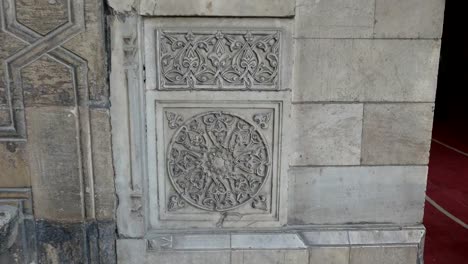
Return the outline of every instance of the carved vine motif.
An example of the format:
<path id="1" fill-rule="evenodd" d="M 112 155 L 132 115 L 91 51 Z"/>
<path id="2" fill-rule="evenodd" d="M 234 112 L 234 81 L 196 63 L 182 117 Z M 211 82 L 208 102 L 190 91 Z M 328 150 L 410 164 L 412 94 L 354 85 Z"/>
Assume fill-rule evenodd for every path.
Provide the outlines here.
<path id="1" fill-rule="evenodd" d="M 167 120 L 168 120 L 168 124 L 169 128 L 174 129 L 178 128 L 182 123 L 183 121 L 183 117 L 180 115 L 179 114 L 167 111 L 165 112 L 166 116 Z"/>
<path id="2" fill-rule="evenodd" d="M 253 116 L 253 121 L 259 125 L 262 129 L 267 129 L 269 128 L 269 124 L 271 117 L 271 113 L 258 113 Z"/>
<path id="3" fill-rule="evenodd" d="M 169 195 L 168 210 L 169 211 L 175 211 L 181 208 L 185 208 L 186 206 L 186 202 L 182 199 L 181 198 L 178 194 L 174 194 L 170 196 Z"/>
<path id="4" fill-rule="evenodd" d="M 168 175 L 177 193 L 190 204 L 201 209 L 212 211 L 227 211 L 238 207 L 251 201 L 261 189 L 270 173 L 271 167 L 269 150 L 265 139 L 255 127 L 240 117 L 233 114 L 222 112 L 207 112 L 194 116 L 187 121 L 174 133 L 168 148 L 167 161 Z"/>
<path id="5" fill-rule="evenodd" d="M 161 89 L 173 88 L 186 89 L 278 89 L 280 57 L 280 31 L 252 32 L 248 31 L 228 32 L 219 31 L 215 32 L 195 32 L 189 31 L 181 32 L 159 31 L 159 49 L 160 81 Z"/>
<path id="6" fill-rule="evenodd" d="M 267 201 L 265 196 L 264 195 L 260 195 L 256 197 L 255 197 L 252 202 L 252 208 L 261 210 L 266 211 L 268 210 Z"/>

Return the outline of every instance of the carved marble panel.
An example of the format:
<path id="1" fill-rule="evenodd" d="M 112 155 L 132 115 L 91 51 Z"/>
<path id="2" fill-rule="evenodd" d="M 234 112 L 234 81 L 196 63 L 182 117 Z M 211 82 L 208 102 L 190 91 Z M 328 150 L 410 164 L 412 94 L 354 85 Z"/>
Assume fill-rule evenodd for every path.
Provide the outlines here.
<path id="1" fill-rule="evenodd" d="M 165 90 L 285 90 L 291 88 L 290 79 L 292 64 L 292 25 L 290 20 L 282 19 L 240 19 L 228 18 L 224 19 L 214 18 L 151 18 L 145 20 L 145 44 L 146 78 L 148 89 Z"/>
<path id="2" fill-rule="evenodd" d="M 227 30 L 194 31 L 185 29 L 179 30 L 170 30 L 162 29 L 156 31 L 159 89 L 279 89 L 281 34 L 279 30 L 258 31 L 244 30 L 237 31 Z"/>
<path id="3" fill-rule="evenodd" d="M 228 100 L 223 92 L 203 92 L 205 96 L 201 94 L 192 96 L 178 96 L 182 92 L 158 92 L 149 105 L 153 106 L 154 116 L 148 114 L 149 188 L 149 199 L 150 221 L 153 228 L 210 227 L 274 226 L 281 224 L 283 209 L 280 205 L 286 197 L 281 197 L 281 193 L 285 186 L 286 175 L 281 172 L 282 155 L 281 151 L 284 103 L 279 98 L 285 94 L 280 92 L 274 100 L 258 93 L 240 92 Z M 247 100 L 249 95 L 259 99 Z"/>

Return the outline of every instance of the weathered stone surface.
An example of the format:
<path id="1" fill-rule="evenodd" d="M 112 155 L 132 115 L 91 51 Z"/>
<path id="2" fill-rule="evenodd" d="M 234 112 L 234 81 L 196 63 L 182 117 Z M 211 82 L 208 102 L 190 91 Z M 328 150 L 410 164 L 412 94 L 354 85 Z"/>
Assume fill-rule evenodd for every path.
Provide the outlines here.
<path id="1" fill-rule="evenodd" d="M 319 264 L 323 263 L 324 264 L 349 264 L 349 257 L 350 251 L 349 247 L 313 247 L 309 249 L 309 264 L 315 264 L 315 263 Z M 364 262 L 360 264 L 372 264 L 370 263 L 366 263 Z"/>
<path id="2" fill-rule="evenodd" d="M 413 224 L 422 222 L 427 170 L 425 166 L 390 166 L 376 167 L 329 167 L 307 168 L 296 168 L 289 170 L 293 181 L 290 187 L 292 194 L 288 216 L 290 224 L 342 224 L 361 223 L 366 222 L 381 223 Z"/>
<path id="3" fill-rule="evenodd" d="M 362 149 L 362 164 L 427 164 L 429 160 L 429 152 L 430 146 L 434 104 L 429 104 L 421 103 L 419 104 L 365 104 L 364 109 L 363 136 Z"/>
<path id="4" fill-rule="evenodd" d="M 115 197 L 114 174 L 112 160 L 111 131 L 109 110 L 100 109 L 91 109 L 90 112 L 92 143 L 94 183 L 96 218 L 100 220 L 113 219 L 115 214 Z"/>
<path id="5" fill-rule="evenodd" d="M 288 264 L 292 263 L 299 264 L 308 264 L 308 254 L 307 250 L 243 250 L 239 251 L 231 251 L 231 264 L 256 264 L 260 263 L 271 264 Z"/>
<path id="6" fill-rule="evenodd" d="M 295 77 L 296 86 L 293 90 L 293 101 L 415 101 L 430 102 L 434 101 L 435 95 L 440 45 L 440 41 L 428 40 L 379 40 L 357 39 L 351 40 L 339 39 L 297 39 L 296 44 Z"/>
<path id="7" fill-rule="evenodd" d="M 15 1 L 16 5 L 16 13 L 18 22 L 35 31 L 40 34 L 45 35 L 55 29 L 64 24 L 68 21 L 68 0 L 22 0 L 20 1 Z"/>
<path id="8" fill-rule="evenodd" d="M 402 246 L 384 247 L 380 246 L 370 247 L 352 247 L 350 253 L 350 264 L 369 264 L 373 263 L 386 264 L 411 264 L 418 263 L 418 247 L 413 245 L 414 246 Z"/>
<path id="9" fill-rule="evenodd" d="M 18 207 L 7 205 L 0 205 L 0 254 L 1 254 L 8 250 L 13 244 L 16 240 L 18 233 L 18 223 L 20 220 L 20 213 Z"/>
<path id="10" fill-rule="evenodd" d="M 376 0 L 375 23 L 375 32 L 374 36 L 378 38 L 441 38 L 443 25 L 444 12 L 445 4 L 445 0 Z"/>
<path id="11" fill-rule="evenodd" d="M 291 162 L 292 165 L 358 165 L 360 161 L 363 104 L 295 104 L 292 108 L 292 116 L 294 121 L 295 129 L 293 135 L 293 152 Z"/>
<path id="12" fill-rule="evenodd" d="M 0 166 L 1 170 L 0 177 L 0 187 L 26 187 L 30 186 L 29 164 L 27 154 L 25 150 L 25 143 L 7 142 L 2 142 L 0 145 Z"/>
<path id="13" fill-rule="evenodd" d="M 103 21 L 103 5 L 104 1 L 94 0 L 86 0 L 84 6 L 86 14 L 86 30 L 75 36 L 69 40 L 63 46 L 79 56 L 86 61 L 87 68 L 87 88 L 89 92 L 89 99 L 93 101 L 94 104 L 107 107 L 109 99 L 109 85 L 107 82 L 107 65 L 106 48 L 105 35 Z M 80 92 L 84 94 L 85 90 Z"/>
<path id="14" fill-rule="evenodd" d="M 58 221 L 62 220 L 66 221 L 81 220 L 83 216 L 82 191 L 82 186 L 79 149 L 75 111 L 70 109 L 54 108 L 29 108 L 27 111 L 28 133 L 28 151 L 31 170 L 31 178 L 34 197 L 35 217 L 41 219 L 53 219 Z"/>
<path id="15" fill-rule="evenodd" d="M 328 246 L 349 245 L 349 238 L 348 231 L 335 230 L 327 231 L 314 231 L 316 230 L 307 232 L 309 231 L 302 232 L 302 237 L 304 238 L 305 242 L 308 246 Z"/>
<path id="16" fill-rule="evenodd" d="M 246 0 L 198 0 L 194 1 L 176 0 L 144 0 L 140 2 L 139 13 L 143 15 L 166 16 L 234 16 L 238 17 L 243 16 L 274 17 L 294 16 L 295 1 L 291 0 L 258 0 L 254 1 Z M 125 2 L 130 2 L 133 0 L 128 0 Z"/>
<path id="17" fill-rule="evenodd" d="M 7 58 L 14 54 L 26 46 L 26 45 L 16 38 L 0 30 L 0 61 L 3 62 Z M 6 75 L 5 76 L 6 71 L 5 64 L 0 62 L 0 105 L 7 105 L 7 80 L 5 79 Z M 0 116 L 4 116 L 1 113 Z M 0 126 L 4 126 L 1 123 Z"/>
<path id="18" fill-rule="evenodd" d="M 75 104 L 75 94 L 73 80 L 73 73 L 71 69 L 50 57 L 50 56 L 45 55 L 26 67 L 22 69 L 21 73 L 23 86 L 24 102 L 25 106 L 54 105 L 59 105 L 70 106 Z"/>
<path id="19" fill-rule="evenodd" d="M 354 0 L 350 1 L 342 0 L 329 0 L 323 1 L 307 0 L 297 1 L 295 21 L 296 23 L 296 29 L 295 38 L 368 38 L 372 37 L 374 24 L 374 0 Z"/>

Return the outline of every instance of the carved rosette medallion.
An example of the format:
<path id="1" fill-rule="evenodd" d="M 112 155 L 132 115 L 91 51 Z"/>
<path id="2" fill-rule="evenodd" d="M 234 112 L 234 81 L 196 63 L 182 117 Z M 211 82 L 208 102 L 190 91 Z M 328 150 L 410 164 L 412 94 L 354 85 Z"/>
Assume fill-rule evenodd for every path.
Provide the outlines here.
<path id="1" fill-rule="evenodd" d="M 201 209 L 218 212 L 231 210 L 248 203 L 252 202 L 262 188 L 271 171 L 270 151 L 264 137 L 256 127 L 241 117 L 230 113 L 219 112 L 206 112 L 193 116 L 183 123 L 173 135 L 168 147 L 167 162 L 168 174 L 174 188 L 179 195 L 190 204 Z"/>
<path id="2" fill-rule="evenodd" d="M 266 89 L 275 90 L 279 89 L 280 59 L 280 32 L 273 30 L 260 32 L 259 31 L 176 31 L 164 30 L 158 32 L 158 57 L 160 85 L 160 89 Z"/>

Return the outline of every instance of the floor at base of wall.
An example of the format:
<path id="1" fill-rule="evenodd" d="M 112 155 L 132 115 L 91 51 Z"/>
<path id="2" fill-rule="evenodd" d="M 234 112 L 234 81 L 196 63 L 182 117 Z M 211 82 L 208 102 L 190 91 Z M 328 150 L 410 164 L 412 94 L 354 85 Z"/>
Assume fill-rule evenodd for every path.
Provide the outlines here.
<path id="1" fill-rule="evenodd" d="M 426 264 L 451 264 L 466 263 L 468 256 L 468 228 L 466 224 L 468 223 L 468 136 L 468 122 L 460 122 L 460 120 L 452 121 L 434 121 L 434 127 L 429 168 L 426 205 L 425 210 L 424 223 L 427 229 L 424 260 Z"/>

